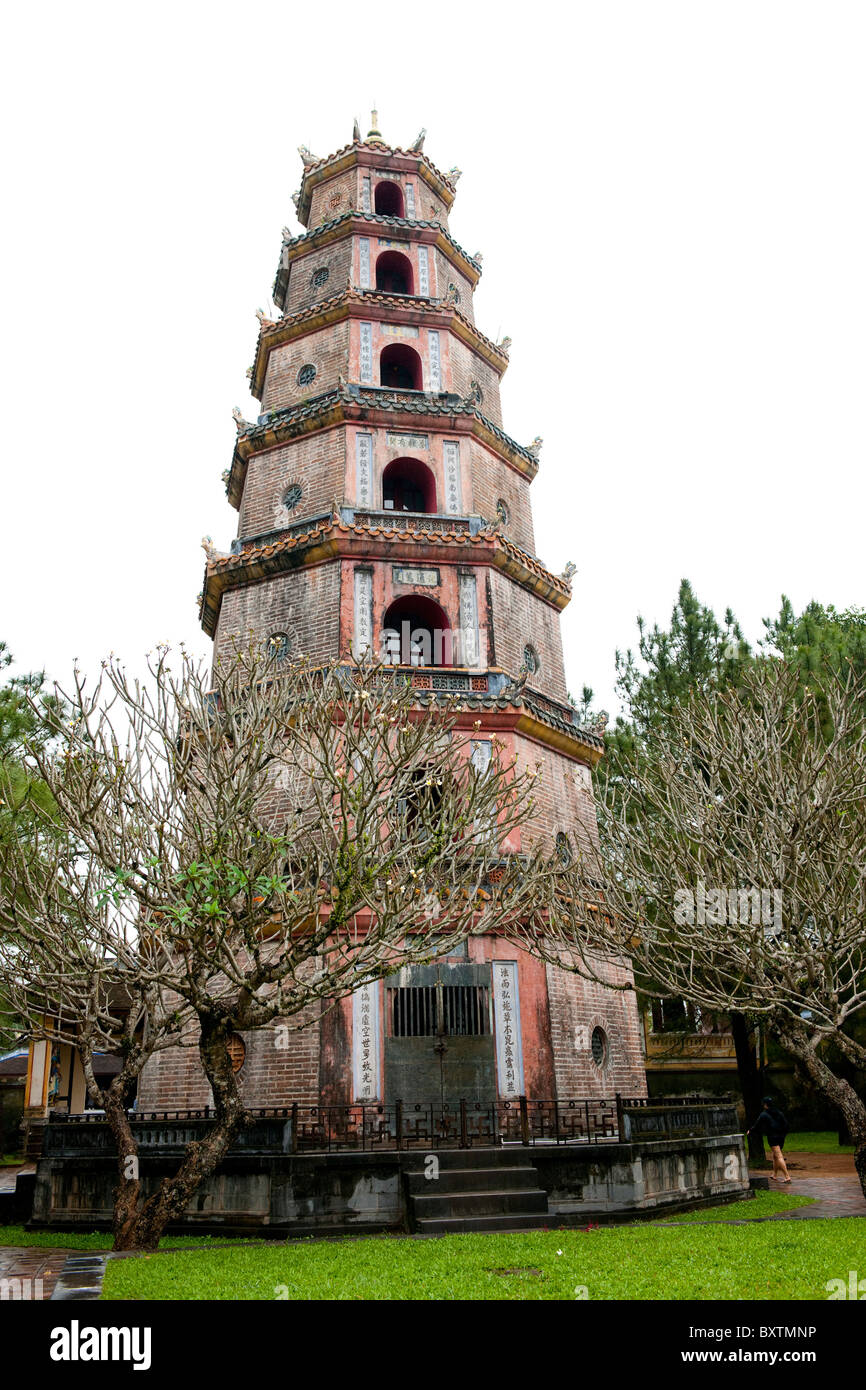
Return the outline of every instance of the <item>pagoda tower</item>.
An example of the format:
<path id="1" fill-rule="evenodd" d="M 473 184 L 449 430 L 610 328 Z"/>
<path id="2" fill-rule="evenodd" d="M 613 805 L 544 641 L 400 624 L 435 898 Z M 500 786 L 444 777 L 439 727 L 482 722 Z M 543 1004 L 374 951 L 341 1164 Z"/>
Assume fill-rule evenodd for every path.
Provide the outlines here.
<path id="1" fill-rule="evenodd" d="M 570 574 L 552 574 L 536 556 L 529 488 L 539 468 L 540 439 L 521 445 L 503 429 L 499 385 L 508 365 L 509 339 L 493 342 L 474 324 L 473 295 L 482 273 L 481 254 L 468 255 L 448 229 L 460 170 L 440 171 L 423 151 L 423 133 L 409 149 L 391 148 L 380 135 L 374 111 L 371 132 L 324 159 L 301 147 L 303 174 L 295 202 L 302 235 L 285 234 L 272 298 L 282 314 L 274 321 L 259 312 L 260 330 L 249 381 L 261 408 L 254 422 L 235 411 L 237 437 L 225 489 L 240 518 L 230 555 L 209 549 L 200 615 L 218 658 L 253 633 L 277 653 L 324 662 L 369 652 L 403 670 L 423 701 L 457 692 L 465 726 L 477 729 L 476 760 L 485 766 L 496 738 L 525 770 L 541 765 L 537 823 L 528 829 L 565 853 L 572 837 L 597 833 L 590 772 L 602 754 L 601 732 L 581 727 L 566 690 L 559 617 L 570 598 Z M 640 1027 L 634 995 L 586 983 L 576 975 L 545 965 L 496 936 L 473 938 L 454 956 L 365 987 L 277 1050 L 267 1031 L 247 1037 L 241 1079 L 247 1104 L 485 1101 L 520 1096 L 541 1099 L 646 1094 Z M 160 1055 L 146 1069 L 139 1098 L 142 1107 L 198 1105 L 208 1098 L 205 1080 L 190 1052 Z"/>

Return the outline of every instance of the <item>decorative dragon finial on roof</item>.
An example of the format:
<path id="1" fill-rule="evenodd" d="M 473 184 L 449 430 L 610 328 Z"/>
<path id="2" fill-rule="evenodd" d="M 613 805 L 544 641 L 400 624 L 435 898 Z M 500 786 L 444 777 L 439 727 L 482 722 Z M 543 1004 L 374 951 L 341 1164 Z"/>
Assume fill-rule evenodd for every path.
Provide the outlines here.
<path id="1" fill-rule="evenodd" d="M 423 149 L 424 142 L 426 135 L 426 128 L 422 128 L 413 144 L 409 148 L 412 153 L 420 153 Z"/>
<path id="2" fill-rule="evenodd" d="M 512 343 L 512 339 L 508 335 L 495 344 L 496 348 L 505 355 L 508 356 Z"/>
<path id="3" fill-rule="evenodd" d="M 570 585 L 571 578 L 577 571 L 577 566 L 572 562 L 568 562 L 560 577 L 563 582 Z"/>
<path id="4" fill-rule="evenodd" d="M 462 174 L 462 170 L 454 166 L 446 172 L 446 177 L 452 184 L 456 184 Z"/>
<path id="5" fill-rule="evenodd" d="M 207 535 L 201 539 L 201 546 L 205 551 L 207 558 L 209 564 L 222 558 L 226 558 L 227 554 L 216 549 L 211 536 Z"/>
<path id="6" fill-rule="evenodd" d="M 522 695 L 525 686 L 530 672 L 527 666 L 524 663 L 520 668 L 517 677 L 504 687 L 501 693 L 504 697 L 511 699 Z"/>
<path id="7" fill-rule="evenodd" d="M 239 434 L 253 428 L 252 422 L 246 420 L 237 406 L 232 409 L 232 417 L 236 425 L 237 430 Z"/>
<path id="8" fill-rule="evenodd" d="M 305 171 L 320 161 L 305 145 L 299 145 L 298 151 L 303 163 Z"/>
<path id="9" fill-rule="evenodd" d="M 360 126 L 357 116 L 356 118 L 355 116 L 353 126 L 353 143 L 359 143 L 361 139 Z"/>
<path id="10" fill-rule="evenodd" d="M 527 447 L 527 451 L 534 459 L 538 460 L 543 444 L 543 440 L 540 436 L 536 436 Z"/>

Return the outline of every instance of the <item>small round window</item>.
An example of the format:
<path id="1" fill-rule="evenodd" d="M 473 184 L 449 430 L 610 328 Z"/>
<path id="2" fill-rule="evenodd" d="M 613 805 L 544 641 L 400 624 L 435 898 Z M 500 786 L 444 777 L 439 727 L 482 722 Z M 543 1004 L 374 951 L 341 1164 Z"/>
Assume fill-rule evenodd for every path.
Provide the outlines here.
<path id="1" fill-rule="evenodd" d="M 325 284 L 329 278 L 329 268 L 325 266 L 315 270 L 311 278 L 311 282 L 314 287 L 318 288 Z"/>
<path id="2" fill-rule="evenodd" d="M 601 1067 L 606 1063 L 608 1052 L 608 1041 L 606 1033 L 602 1028 L 597 1026 L 593 1030 L 591 1038 L 591 1048 L 592 1060 L 596 1066 Z"/>
<path id="3" fill-rule="evenodd" d="M 568 836 L 563 832 L 558 832 L 555 841 L 557 857 L 563 865 L 568 865 L 571 861 L 571 848 Z"/>
<path id="4" fill-rule="evenodd" d="M 317 369 L 313 364 L 307 363 L 300 368 L 297 378 L 298 385 L 303 386 L 307 385 L 313 382 L 317 374 Z"/>
<path id="5" fill-rule="evenodd" d="M 289 486 L 283 497 L 283 504 L 286 509 L 290 511 L 297 507 L 302 497 L 302 489 L 300 485 L 296 483 Z"/>
<path id="6" fill-rule="evenodd" d="M 524 648 L 523 657 L 523 663 L 524 667 L 530 674 L 534 674 L 538 672 L 540 668 L 540 661 L 537 653 L 535 649 L 531 644 L 527 644 Z"/>
<path id="7" fill-rule="evenodd" d="M 277 632 L 270 635 L 268 642 L 268 653 L 272 659 L 279 661 L 283 660 L 287 656 L 289 648 L 289 640 L 288 635 L 284 632 Z"/>
<path id="8" fill-rule="evenodd" d="M 246 1047 L 243 1039 L 237 1034 L 231 1034 L 228 1038 L 226 1044 L 227 1051 L 231 1062 L 233 1072 L 238 1073 L 244 1065 L 246 1053 Z"/>
<path id="9" fill-rule="evenodd" d="M 509 520 L 509 512 L 506 503 L 501 497 L 496 504 L 496 513 L 497 517 L 503 524 L 507 524 Z"/>

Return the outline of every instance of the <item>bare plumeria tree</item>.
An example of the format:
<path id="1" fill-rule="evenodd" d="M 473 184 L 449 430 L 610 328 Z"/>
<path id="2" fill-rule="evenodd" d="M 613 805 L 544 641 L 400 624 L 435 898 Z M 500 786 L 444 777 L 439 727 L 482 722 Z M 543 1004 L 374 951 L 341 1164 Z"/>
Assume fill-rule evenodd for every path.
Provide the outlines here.
<path id="1" fill-rule="evenodd" d="M 31 756 L 55 804 L 50 823 L 29 837 L 4 844 L 0 866 L 0 981 L 34 1035 L 69 1042 L 81 1052 L 90 1100 L 105 1111 L 116 1141 L 119 1173 L 114 1218 L 115 1249 L 155 1249 L 167 1223 L 180 1217 L 196 1189 L 221 1161 L 246 1116 L 230 1053 L 234 1033 L 309 1022 L 320 1008 L 407 963 L 430 960 L 476 930 L 503 930 L 559 873 L 544 847 L 510 854 L 532 814 L 534 773 L 521 773 L 494 748 L 490 764 L 475 756 L 478 725 L 451 700 L 419 705 L 420 694 L 387 667 L 333 664 L 323 670 L 243 650 L 211 675 L 181 652 L 176 670 L 166 648 L 159 648 L 144 682 L 132 680 L 113 658 L 93 689 L 79 673 L 63 696 L 71 716 L 58 747 L 34 747 Z M 143 1067 L 158 1051 L 177 1045 L 196 1047 L 213 1096 L 215 1122 L 204 1138 L 191 1144 L 173 1175 L 147 1191 L 139 1178 L 135 1122 L 126 1109 Z M 92 1060 L 96 1051 L 117 1053 L 123 1065 L 110 1084 L 98 1085 Z"/>
<path id="2" fill-rule="evenodd" d="M 814 687 L 804 687 L 800 671 L 776 661 L 755 664 L 737 689 L 705 692 L 683 702 L 654 733 L 652 742 L 622 770 L 616 798 L 603 786 L 599 800 L 600 845 L 576 851 L 567 911 L 559 883 L 556 901 L 518 926 L 515 939 L 559 964 L 591 978 L 610 979 L 610 967 L 628 957 L 653 989 L 717 1013 L 738 1010 L 763 1019 L 770 1034 L 800 1063 L 818 1090 L 841 1110 L 856 1145 L 856 1169 L 866 1194 L 866 1103 L 832 1059 L 841 1055 L 854 1069 L 866 1069 L 862 1025 L 866 1017 L 866 692 L 862 683 L 828 671 Z"/>

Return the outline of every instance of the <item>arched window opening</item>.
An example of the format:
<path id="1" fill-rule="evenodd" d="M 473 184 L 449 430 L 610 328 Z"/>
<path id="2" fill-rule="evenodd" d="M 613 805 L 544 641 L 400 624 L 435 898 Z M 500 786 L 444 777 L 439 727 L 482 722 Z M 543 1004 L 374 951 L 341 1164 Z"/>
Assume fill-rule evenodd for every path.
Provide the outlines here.
<path id="1" fill-rule="evenodd" d="M 593 1030 L 591 1037 L 591 1053 L 594 1064 L 600 1068 L 604 1067 L 609 1057 L 609 1044 L 607 1034 L 603 1028 L 596 1026 Z"/>
<path id="2" fill-rule="evenodd" d="M 409 785 L 398 799 L 398 804 L 405 831 L 414 836 L 433 829 L 439 814 L 443 799 L 442 778 L 436 777 L 433 768 L 415 768 L 409 775 Z"/>
<path id="3" fill-rule="evenodd" d="M 404 344 L 394 343 L 384 347 L 380 357 L 380 386 L 403 390 L 423 390 L 423 375 L 421 359 L 416 351 Z"/>
<path id="4" fill-rule="evenodd" d="M 272 660 L 279 662 L 283 661 L 287 658 L 290 648 L 290 640 L 288 634 L 284 632 L 275 632 L 270 635 L 267 641 L 266 648 L 267 656 Z"/>
<path id="5" fill-rule="evenodd" d="M 391 250 L 382 253 L 376 260 L 376 289 L 383 292 L 400 295 L 412 295 L 414 291 L 414 281 L 412 265 L 408 257 L 399 252 Z"/>
<path id="6" fill-rule="evenodd" d="M 383 180 L 376 184 L 374 196 L 374 207 L 377 214 L 402 218 L 405 217 L 403 192 L 399 185 L 393 181 Z"/>
<path id="7" fill-rule="evenodd" d="M 385 664 L 424 667 L 449 666 L 453 664 L 453 644 L 451 626 L 443 609 L 432 600 L 421 595 L 411 594 L 397 600 L 390 605 L 384 617 L 381 648 L 381 659 Z"/>
<path id="8" fill-rule="evenodd" d="M 429 467 L 418 459 L 400 458 L 392 461 L 385 469 L 383 475 L 383 509 L 401 512 L 417 512 L 431 514 L 437 511 L 435 479 Z"/>

